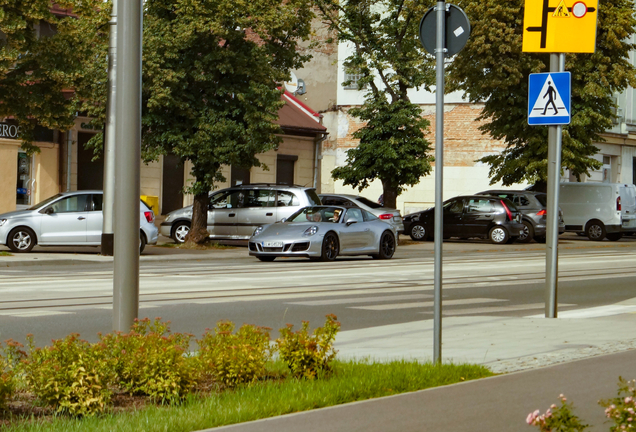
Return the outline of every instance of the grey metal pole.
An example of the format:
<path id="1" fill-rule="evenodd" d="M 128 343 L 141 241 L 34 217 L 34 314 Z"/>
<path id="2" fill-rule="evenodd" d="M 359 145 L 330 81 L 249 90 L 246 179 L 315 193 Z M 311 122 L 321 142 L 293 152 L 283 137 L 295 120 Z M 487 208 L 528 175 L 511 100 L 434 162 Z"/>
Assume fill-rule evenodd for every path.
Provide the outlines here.
<path id="1" fill-rule="evenodd" d="M 117 30 L 117 1 L 113 1 L 111 14 L 108 58 L 108 90 L 107 109 L 104 142 L 104 167 L 103 190 L 103 222 L 101 242 L 101 255 L 113 256 L 113 248 L 114 238 L 113 223 L 115 180 L 115 148 L 116 144 L 115 135 L 116 99 L 116 52 Z"/>
<path id="2" fill-rule="evenodd" d="M 72 131 L 70 128 L 67 132 L 67 166 L 66 191 L 69 192 L 71 191 L 72 169 L 72 146 L 73 144 Z"/>
<path id="3" fill-rule="evenodd" d="M 118 0 L 118 26 L 117 53 L 118 57 L 116 103 L 116 145 L 115 218 L 117 225 L 114 241 L 114 263 L 113 328 L 117 331 L 128 331 L 138 315 L 139 297 L 140 180 L 141 142 L 141 65 L 142 43 L 142 0 Z"/>
<path id="4" fill-rule="evenodd" d="M 437 1 L 436 56 L 436 116 L 435 149 L 435 200 L 434 223 L 434 363 L 441 363 L 442 357 L 442 267 L 443 221 L 443 144 L 444 122 L 444 83 L 445 33 L 446 5 L 444 1 Z"/>
<path id="5" fill-rule="evenodd" d="M 559 191 L 561 168 L 562 126 L 549 126 L 548 149 L 547 223 L 546 230 L 546 277 L 545 300 L 545 318 L 556 318 L 558 313 L 558 223 Z M 550 54 L 550 72 L 563 72 L 565 68 L 565 54 Z"/>

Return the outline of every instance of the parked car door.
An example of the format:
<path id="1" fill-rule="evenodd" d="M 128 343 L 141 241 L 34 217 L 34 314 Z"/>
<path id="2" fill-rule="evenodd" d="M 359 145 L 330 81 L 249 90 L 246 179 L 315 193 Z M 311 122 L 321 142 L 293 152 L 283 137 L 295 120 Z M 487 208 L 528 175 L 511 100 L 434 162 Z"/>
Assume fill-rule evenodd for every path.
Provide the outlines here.
<path id="1" fill-rule="evenodd" d="M 236 238 L 238 235 L 238 211 L 242 208 L 246 191 L 242 190 L 228 190 L 214 197 L 209 207 L 208 216 L 208 230 L 211 238 Z"/>
<path id="2" fill-rule="evenodd" d="M 443 222 L 444 226 L 443 233 L 443 237 L 446 238 L 456 236 L 462 236 L 463 234 L 462 218 L 464 206 L 464 198 L 456 198 L 448 201 L 443 209 Z"/>
<path id="3" fill-rule="evenodd" d="M 270 189 L 250 189 L 244 191 L 244 201 L 243 206 L 238 214 L 238 235 L 242 238 L 250 238 L 256 227 L 262 225 L 276 222 L 276 206 L 275 208 L 276 195 L 275 191 Z"/>
<path id="4" fill-rule="evenodd" d="M 471 235 L 482 236 L 487 235 L 489 228 L 493 221 L 495 216 L 496 210 L 492 203 L 491 199 L 485 197 L 483 198 L 468 198 L 464 214 L 462 218 L 463 226 L 463 236 L 473 236 Z"/>
<path id="5" fill-rule="evenodd" d="M 74 245 L 86 243 L 87 235 L 87 213 L 86 208 L 88 199 L 91 194 L 79 194 L 65 197 L 47 206 L 43 211 L 39 241 L 40 244 L 72 244 Z"/>
<path id="6" fill-rule="evenodd" d="M 88 202 L 87 223 L 87 243 L 97 244 L 101 244 L 101 237 L 103 226 L 103 194 L 92 194 Z"/>

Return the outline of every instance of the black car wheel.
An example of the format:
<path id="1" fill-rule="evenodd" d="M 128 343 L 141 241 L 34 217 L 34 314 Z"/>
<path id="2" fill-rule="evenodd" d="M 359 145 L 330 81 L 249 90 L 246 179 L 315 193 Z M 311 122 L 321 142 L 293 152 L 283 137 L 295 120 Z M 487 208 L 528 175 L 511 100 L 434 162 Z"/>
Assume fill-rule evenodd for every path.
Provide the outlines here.
<path id="1" fill-rule="evenodd" d="M 493 244 L 503 244 L 507 243 L 510 237 L 507 231 L 504 227 L 499 226 L 495 226 L 491 228 L 489 234 L 489 238 Z"/>
<path id="2" fill-rule="evenodd" d="M 146 245 L 147 245 L 147 241 L 144 233 L 142 231 L 140 234 L 139 250 L 140 256 L 144 250 Z"/>
<path id="3" fill-rule="evenodd" d="M 395 236 L 389 231 L 385 231 L 382 235 L 380 240 L 379 253 L 376 258 L 383 259 L 390 259 L 394 255 L 396 248 Z"/>
<path id="4" fill-rule="evenodd" d="M 274 261 L 276 257 L 270 256 L 257 256 L 257 257 L 260 261 L 267 262 L 272 262 Z"/>
<path id="5" fill-rule="evenodd" d="M 611 241 L 616 241 L 620 240 L 623 236 L 623 234 L 621 233 L 610 233 L 605 236 Z"/>
<path id="6" fill-rule="evenodd" d="M 588 223 L 586 227 L 586 234 L 590 240 L 595 241 L 602 241 L 606 236 L 606 232 L 604 224 L 597 220 L 595 220 Z"/>
<path id="7" fill-rule="evenodd" d="M 30 252 L 36 244 L 36 237 L 34 232 L 30 229 L 26 227 L 20 227 L 12 230 L 9 234 L 7 241 L 7 246 L 14 252 L 19 253 Z"/>
<path id="8" fill-rule="evenodd" d="M 334 261 L 338 255 L 339 251 L 339 242 L 337 237 L 335 233 L 329 231 L 325 236 L 323 240 L 322 247 L 322 253 L 320 259 L 322 261 Z"/>
<path id="9" fill-rule="evenodd" d="M 412 239 L 412 240 L 419 241 L 424 241 L 428 239 L 428 233 L 426 227 L 421 224 L 417 223 L 413 225 L 412 225 L 409 231 L 409 234 Z"/>
<path id="10" fill-rule="evenodd" d="M 524 228 L 522 232 L 516 240 L 522 243 L 529 243 L 534 237 L 534 230 L 532 224 L 529 222 L 524 220 L 522 223 L 524 226 Z"/>
<path id="11" fill-rule="evenodd" d="M 190 223 L 186 222 L 179 222 L 174 226 L 173 231 L 173 236 L 172 236 L 176 243 L 180 244 L 185 242 L 185 238 L 190 230 Z"/>

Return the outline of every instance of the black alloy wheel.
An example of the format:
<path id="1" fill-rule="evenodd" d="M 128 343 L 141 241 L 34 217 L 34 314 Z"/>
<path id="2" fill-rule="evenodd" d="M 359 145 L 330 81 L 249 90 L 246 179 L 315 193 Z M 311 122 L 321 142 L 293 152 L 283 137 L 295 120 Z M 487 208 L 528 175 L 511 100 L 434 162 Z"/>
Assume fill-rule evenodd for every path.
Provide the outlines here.
<path id="1" fill-rule="evenodd" d="M 380 241 L 379 254 L 376 256 L 380 259 L 391 259 L 394 254 L 396 249 L 396 245 L 395 236 L 389 231 L 385 231 L 382 235 Z"/>
<path id="2" fill-rule="evenodd" d="M 329 231 L 324 237 L 322 247 L 322 253 L 320 259 L 322 261 L 334 261 L 339 253 L 339 242 L 337 237 L 335 233 Z"/>
<path id="3" fill-rule="evenodd" d="M 529 243 L 534 237 L 534 231 L 533 227 L 531 223 L 523 219 L 522 223 L 524 226 L 524 228 L 522 232 L 517 239 L 520 243 Z"/>
<path id="4" fill-rule="evenodd" d="M 23 253 L 30 252 L 36 244 L 36 236 L 34 232 L 29 228 L 25 227 L 19 227 L 12 230 L 9 234 L 7 241 L 7 246 L 14 252 L 19 253 Z"/>
<path id="5" fill-rule="evenodd" d="M 412 225 L 409 231 L 409 234 L 413 241 L 423 241 L 427 240 L 428 236 L 428 234 L 427 230 L 425 226 L 419 223 L 415 223 L 417 224 Z"/>

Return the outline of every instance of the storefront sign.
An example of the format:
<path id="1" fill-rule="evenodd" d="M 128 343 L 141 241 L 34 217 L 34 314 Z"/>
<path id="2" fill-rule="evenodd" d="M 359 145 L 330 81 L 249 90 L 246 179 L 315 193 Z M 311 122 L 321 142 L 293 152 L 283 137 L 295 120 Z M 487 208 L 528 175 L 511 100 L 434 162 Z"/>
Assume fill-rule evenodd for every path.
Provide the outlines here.
<path id="1" fill-rule="evenodd" d="M 16 125 L 7 123 L 0 123 L 0 138 L 7 138 L 14 139 L 18 138 L 18 137 L 20 133 L 20 127 Z"/>

